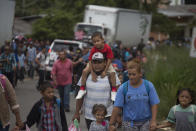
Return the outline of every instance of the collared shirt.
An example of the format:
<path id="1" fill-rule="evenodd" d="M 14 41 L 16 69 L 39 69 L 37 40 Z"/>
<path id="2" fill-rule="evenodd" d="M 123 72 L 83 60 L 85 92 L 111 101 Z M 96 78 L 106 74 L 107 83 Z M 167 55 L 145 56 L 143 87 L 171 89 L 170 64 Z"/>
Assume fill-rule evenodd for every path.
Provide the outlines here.
<path id="1" fill-rule="evenodd" d="M 63 86 L 69 84 L 73 83 L 72 82 L 72 76 L 73 68 L 72 61 L 70 59 L 66 58 L 67 59 L 63 62 L 59 60 L 55 61 L 54 65 L 53 63 L 52 73 L 51 71 L 52 75 L 56 76 L 57 85 Z"/>
<path id="2" fill-rule="evenodd" d="M 54 106 L 53 108 L 52 103 L 49 107 L 48 109 L 45 104 L 44 102 L 44 106 L 42 108 L 43 118 L 42 116 L 42 121 L 43 125 L 42 123 L 43 127 L 42 125 L 42 131 L 57 131 L 57 128 L 55 119 Z"/>
<path id="3" fill-rule="evenodd" d="M 2 72 L 12 72 L 13 71 L 13 67 L 16 66 L 16 61 L 15 57 L 13 53 L 11 53 L 7 55 L 4 53 L 0 56 L 0 58 L 1 60 L 6 59 L 7 59 L 9 60 L 9 64 L 8 62 L 3 62 L 2 68 L 3 66 Z"/>

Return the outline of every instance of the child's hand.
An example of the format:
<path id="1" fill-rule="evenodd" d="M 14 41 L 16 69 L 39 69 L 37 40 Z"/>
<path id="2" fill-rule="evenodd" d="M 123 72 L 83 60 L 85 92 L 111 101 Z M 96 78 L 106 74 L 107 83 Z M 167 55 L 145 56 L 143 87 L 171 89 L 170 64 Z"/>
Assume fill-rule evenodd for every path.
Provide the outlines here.
<path id="1" fill-rule="evenodd" d="M 92 81 L 97 82 L 97 75 L 95 73 L 91 73 L 92 77 Z"/>
<path id="2" fill-rule="evenodd" d="M 101 78 L 104 78 L 106 76 L 106 72 L 104 70 L 101 75 Z"/>

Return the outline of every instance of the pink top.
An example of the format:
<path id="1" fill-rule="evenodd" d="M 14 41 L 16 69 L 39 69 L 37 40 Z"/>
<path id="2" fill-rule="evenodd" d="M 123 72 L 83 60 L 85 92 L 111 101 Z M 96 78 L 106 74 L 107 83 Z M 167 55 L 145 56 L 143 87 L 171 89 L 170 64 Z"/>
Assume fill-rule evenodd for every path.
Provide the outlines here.
<path id="1" fill-rule="evenodd" d="M 54 62 L 51 74 L 55 76 L 56 76 L 57 85 L 59 85 L 63 86 L 68 84 L 72 84 L 72 77 L 73 67 L 72 62 L 71 60 L 67 58 L 64 62 L 63 62 L 59 60 L 55 61 L 55 64 Z"/>

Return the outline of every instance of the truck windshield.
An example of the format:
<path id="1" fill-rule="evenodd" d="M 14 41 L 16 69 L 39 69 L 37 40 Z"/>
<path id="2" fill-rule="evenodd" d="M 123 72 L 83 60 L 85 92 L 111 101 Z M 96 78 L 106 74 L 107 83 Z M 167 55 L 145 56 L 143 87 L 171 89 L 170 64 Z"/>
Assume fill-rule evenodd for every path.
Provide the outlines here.
<path id="1" fill-rule="evenodd" d="M 95 32 L 102 32 L 102 27 L 98 26 L 90 25 L 78 25 L 78 27 L 77 31 L 82 30 L 83 31 L 85 35 L 91 35 Z"/>

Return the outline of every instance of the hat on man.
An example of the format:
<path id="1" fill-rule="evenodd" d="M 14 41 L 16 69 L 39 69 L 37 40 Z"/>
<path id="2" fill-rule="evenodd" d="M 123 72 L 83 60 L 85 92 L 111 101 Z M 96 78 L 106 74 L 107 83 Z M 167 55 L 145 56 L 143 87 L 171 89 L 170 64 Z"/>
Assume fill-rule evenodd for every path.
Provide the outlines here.
<path id="1" fill-rule="evenodd" d="M 104 58 L 103 54 L 99 52 L 97 52 L 93 54 L 92 59 L 93 60 L 103 60 Z"/>

